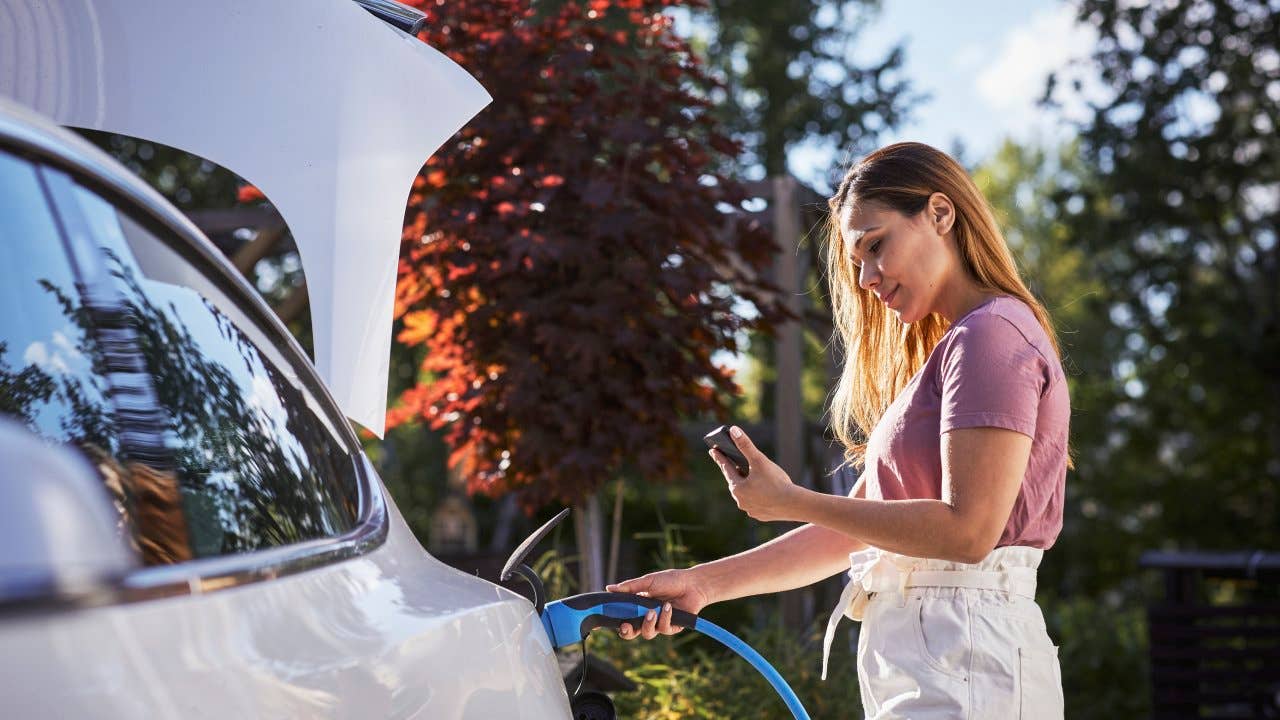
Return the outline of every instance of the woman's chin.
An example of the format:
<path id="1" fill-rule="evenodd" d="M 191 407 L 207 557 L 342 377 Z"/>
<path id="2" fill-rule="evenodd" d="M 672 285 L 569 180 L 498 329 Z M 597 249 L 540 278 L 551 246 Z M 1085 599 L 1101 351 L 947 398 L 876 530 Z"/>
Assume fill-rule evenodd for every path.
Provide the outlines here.
<path id="1" fill-rule="evenodd" d="M 901 307 L 899 308 L 890 308 L 891 310 L 902 324 L 909 325 L 920 318 L 914 313 L 910 307 Z"/>

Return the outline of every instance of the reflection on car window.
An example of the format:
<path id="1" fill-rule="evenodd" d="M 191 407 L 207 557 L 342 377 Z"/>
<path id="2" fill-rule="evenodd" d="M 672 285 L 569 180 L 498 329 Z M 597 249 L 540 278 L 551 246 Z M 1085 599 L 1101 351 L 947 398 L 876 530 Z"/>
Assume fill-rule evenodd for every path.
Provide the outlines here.
<path id="1" fill-rule="evenodd" d="M 110 272 L 117 278 L 143 361 L 151 377 L 158 401 L 168 416 L 164 442 L 173 456 L 194 557 L 239 553 L 343 533 L 355 525 L 356 508 L 354 466 L 340 443 L 313 412 L 304 391 L 251 340 L 251 335 L 195 290 L 142 276 L 130 250 L 134 243 L 160 243 L 156 236 L 126 216 L 117 216 L 113 207 L 93 192 L 77 187 L 76 198 L 86 220 L 106 254 Z"/>
<path id="2" fill-rule="evenodd" d="M 109 249 L 109 265 L 120 280 L 141 351 L 161 405 L 170 415 L 165 441 L 173 453 L 194 553 L 198 557 L 248 551 L 343 533 L 355 525 L 356 508 L 354 467 L 342 447 L 311 411 L 302 392 L 227 315 L 195 291 L 141 276 L 132 260 L 132 252 L 117 245 L 119 240 L 158 242 L 147 230 L 126 217 L 110 222 L 110 205 L 82 187 L 77 197 Z"/>
<path id="3" fill-rule="evenodd" d="M 345 457 L 327 440 L 297 393 L 220 312 L 189 289 L 145 283 L 130 286 L 127 301 L 138 314 L 141 349 L 156 382 L 159 401 L 171 412 L 170 444 L 174 452 L 196 556 L 239 552 L 342 533 L 352 526 L 353 515 L 342 501 L 341 485 L 347 470 Z"/>
<path id="4" fill-rule="evenodd" d="M 98 469 L 117 506 L 122 535 L 132 540 L 134 533 L 125 510 L 127 489 L 122 485 L 120 433 L 116 423 L 102 354 L 92 331 L 92 316 L 77 288 L 75 274 L 33 165 L 0 151 L 0 309 L 0 412 L 14 418 L 48 442 L 75 446 Z"/>

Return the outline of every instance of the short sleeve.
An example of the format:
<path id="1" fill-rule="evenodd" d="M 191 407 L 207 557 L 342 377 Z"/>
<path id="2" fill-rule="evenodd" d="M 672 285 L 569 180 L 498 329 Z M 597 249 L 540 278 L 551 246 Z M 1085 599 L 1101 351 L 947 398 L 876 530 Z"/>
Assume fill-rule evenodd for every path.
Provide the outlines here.
<path id="1" fill-rule="evenodd" d="M 972 427 L 998 427 L 1016 431 L 1034 438 L 1040 400 L 1049 386 L 1051 377 L 1048 364 L 1040 352 L 1010 320 L 997 314 L 985 313 L 968 319 L 951 334 L 940 365 L 941 404 L 939 432 Z"/>

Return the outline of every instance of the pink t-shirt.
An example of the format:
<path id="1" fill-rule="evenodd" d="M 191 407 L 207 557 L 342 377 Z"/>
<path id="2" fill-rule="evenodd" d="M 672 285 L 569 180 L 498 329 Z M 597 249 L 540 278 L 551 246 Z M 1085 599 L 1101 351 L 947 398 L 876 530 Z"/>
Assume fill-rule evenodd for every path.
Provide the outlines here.
<path id="1" fill-rule="evenodd" d="M 1019 545 L 1047 549 L 1054 544 L 1062 528 L 1070 406 L 1065 376 L 1051 342 L 1029 307 L 1015 297 L 997 296 L 982 303 L 954 323 L 944 334 L 923 367 L 893 401 L 869 437 L 865 458 L 866 494 L 869 499 L 941 499 L 941 435 L 949 430 L 976 427 L 1000 427 L 1023 433 L 1033 439 L 1028 466 L 1008 523 L 996 546 Z"/>

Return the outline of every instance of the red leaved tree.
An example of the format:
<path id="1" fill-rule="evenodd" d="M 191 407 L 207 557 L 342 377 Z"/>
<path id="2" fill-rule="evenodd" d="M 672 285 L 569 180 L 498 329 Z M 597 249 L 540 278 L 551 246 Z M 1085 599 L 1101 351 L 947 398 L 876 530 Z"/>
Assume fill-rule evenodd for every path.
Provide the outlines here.
<path id="1" fill-rule="evenodd" d="M 578 503 L 627 467 L 647 481 L 674 479 L 683 469 L 686 447 L 678 428 L 682 418 L 725 412 L 725 396 L 736 391 L 731 371 L 712 362 L 714 350 L 736 350 L 735 335 L 748 325 L 733 307 L 735 296 L 756 305 L 755 327 L 767 329 L 785 314 L 759 275 L 777 250 L 765 229 L 739 211 L 746 192 L 725 170 L 739 149 L 710 118 L 707 96 L 714 84 L 684 41 L 675 36 L 661 0 L 566 3 L 540 16 L 526 0 L 453 0 L 422 5 L 432 18 L 423 38 L 472 73 L 493 96 L 493 103 L 432 157 L 415 184 L 402 249 L 397 292 L 398 342 L 426 348 L 423 369 L 432 378 L 406 390 L 388 416 L 388 427 L 419 419 L 446 431 L 451 465 L 462 465 L 470 490 L 494 496 L 517 490 L 527 511 L 550 502 Z"/>

